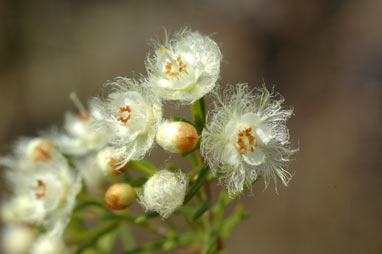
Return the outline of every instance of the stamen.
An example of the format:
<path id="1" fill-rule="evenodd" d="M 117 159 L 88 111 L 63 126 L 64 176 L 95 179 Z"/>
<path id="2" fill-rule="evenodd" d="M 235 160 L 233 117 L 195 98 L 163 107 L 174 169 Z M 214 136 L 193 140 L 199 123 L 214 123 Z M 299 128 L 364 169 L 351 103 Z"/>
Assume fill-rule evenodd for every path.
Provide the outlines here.
<path id="1" fill-rule="evenodd" d="M 129 106 L 124 106 L 126 107 L 120 107 L 119 109 L 119 113 L 123 115 L 116 119 L 121 122 L 122 122 L 125 126 L 130 119 L 131 119 L 131 115 L 128 113 L 131 113 L 131 110 Z M 125 118 L 126 113 L 127 115 Z"/>
<path id="2" fill-rule="evenodd" d="M 37 187 L 33 190 L 35 190 L 35 195 L 37 199 L 43 199 L 41 198 L 45 197 L 46 193 L 46 189 L 47 189 L 46 185 L 43 181 L 39 180 L 38 179 Z"/>
<path id="3" fill-rule="evenodd" d="M 247 152 L 249 151 L 254 152 L 255 148 L 257 145 L 255 141 L 256 141 L 256 137 L 252 134 L 252 128 L 248 128 L 243 130 L 242 130 L 236 135 L 238 136 L 237 141 L 237 146 L 240 152 Z"/>
<path id="4" fill-rule="evenodd" d="M 181 59 L 181 58 L 180 54 L 175 61 L 174 64 L 176 64 L 179 70 L 171 71 L 173 67 L 173 63 L 171 62 L 167 62 L 166 66 L 165 67 L 166 70 L 165 73 L 166 74 L 173 77 L 178 77 L 181 72 L 186 72 L 187 65 L 185 65 Z"/>

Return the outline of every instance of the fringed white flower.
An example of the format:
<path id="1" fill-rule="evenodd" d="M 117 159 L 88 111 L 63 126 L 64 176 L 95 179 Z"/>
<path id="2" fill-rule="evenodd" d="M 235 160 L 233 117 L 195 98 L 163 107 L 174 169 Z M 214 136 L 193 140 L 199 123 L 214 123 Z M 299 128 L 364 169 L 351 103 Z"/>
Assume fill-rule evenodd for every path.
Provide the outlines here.
<path id="1" fill-rule="evenodd" d="M 24 222 L 36 225 L 43 225 L 48 229 L 57 226 L 59 223 L 63 228 L 68 223 L 74 206 L 76 197 L 81 188 L 81 176 L 70 167 L 68 161 L 58 152 L 52 142 L 40 138 L 34 139 L 27 139 L 25 138 L 16 144 L 16 152 L 14 156 L 10 156 L 2 160 L 2 165 L 8 167 L 6 174 L 7 183 L 10 185 L 13 196 L 7 198 L 5 205 L 6 209 L 2 211 L 7 220 Z"/>
<path id="2" fill-rule="evenodd" d="M 283 184 L 287 185 L 291 177 L 290 173 L 284 169 L 290 157 L 297 150 L 290 147 L 289 132 L 286 126 L 286 122 L 293 113 L 293 109 L 282 109 L 284 99 L 277 94 L 271 93 L 263 86 L 262 88 L 250 90 L 247 84 L 239 84 L 226 90 L 223 97 L 216 95 L 217 102 L 215 102 L 214 109 L 208 116 L 208 122 L 202 134 L 201 152 L 205 160 L 213 171 L 220 174 L 220 180 L 227 188 L 230 196 L 242 192 L 245 186 L 249 185 L 260 175 L 264 178 L 266 187 L 272 179 L 277 187 L 277 176 L 282 180 Z"/>
<path id="3" fill-rule="evenodd" d="M 96 98 L 92 101 L 92 105 L 99 110 L 102 116 L 100 119 L 94 119 L 93 126 L 99 131 L 104 133 L 109 132 L 107 139 L 109 145 L 114 147 L 109 157 L 120 158 L 124 158 L 119 162 L 121 168 L 130 160 L 135 160 L 142 159 L 151 148 L 155 139 L 157 128 L 161 121 L 162 117 L 162 106 L 160 101 L 151 90 L 147 89 L 146 82 L 139 82 L 133 79 L 123 78 L 119 78 L 114 82 L 109 84 L 113 89 L 105 101 Z"/>
<path id="4" fill-rule="evenodd" d="M 219 77 L 222 55 L 218 46 L 210 37 L 201 35 L 199 32 L 184 29 L 179 32 L 171 39 L 166 38 L 164 43 L 155 42 L 155 50 L 153 54 L 148 57 L 146 64 L 149 76 L 149 84 L 163 99 L 182 101 L 185 103 L 192 103 L 202 97 L 213 89 Z"/>
<path id="5" fill-rule="evenodd" d="M 183 203 L 185 196 L 187 185 L 187 178 L 185 174 L 180 171 L 178 172 L 172 172 L 165 170 L 160 170 L 153 175 L 143 186 L 143 193 L 139 193 L 139 201 L 142 206 L 148 211 L 154 211 L 160 214 L 163 218 L 167 218 L 169 216 L 174 212 L 176 208 L 180 207 Z"/>
<path id="6" fill-rule="evenodd" d="M 101 149 L 105 144 L 107 133 L 105 129 L 105 132 L 95 131 L 92 125 L 92 119 L 100 120 L 102 116 L 97 108 L 93 107 L 90 105 L 88 109 L 84 107 L 77 97 L 75 93 L 71 93 L 70 97 L 78 109 L 79 113 L 77 114 L 70 112 L 65 112 L 64 125 L 64 129 L 66 132 L 65 134 L 61 134 L 53 133 L 51 137 L 64 153 L 76 156 L 81 156 L 94 151 Z"/>

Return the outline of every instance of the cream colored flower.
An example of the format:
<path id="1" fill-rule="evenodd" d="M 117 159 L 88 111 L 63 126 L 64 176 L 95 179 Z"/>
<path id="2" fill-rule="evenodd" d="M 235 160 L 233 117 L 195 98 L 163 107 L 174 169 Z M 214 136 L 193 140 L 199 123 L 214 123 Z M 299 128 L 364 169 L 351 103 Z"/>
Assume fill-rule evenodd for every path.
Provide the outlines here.
<path id="1" fill-rule="evenodd" d="M 89 104 L 88 109 L 84 107 L 75 94 L 73 92 L 70 97 L 78 109 L 79 113 L 77 114 L 70 112 L 65 112 L 64 126 L 65 134 L 51 134 L 52 138 L 64 153 L 76 156 L 81 156 L 87 154 L 87 153 L 96 151 L 102 148 L 105 144 L 106 137 L 108 134 L 105 128 L 105 132 L 95 131 L 92 125 L 92 121 L 96 120 L 100 120 L 102 116 L 98 109 Z"/>
<path id="2" fill-rule="evenodd" d="M 187 185 L 187 178 L 185 174 L 180 171 L 178 172 L 172 172 L 165 170 L 160 170 L 153 175 L 143 186 L 143 193 L 139 193 L 139 201 L 144 208 L 149 211 L 154 211 L 159 213 L 163 218 L 167 218 L 169 216 L 174 212 L 176 208 L 180 207 L 183 203 L 185 196 Z"/>
<path id="3" fill-rule="evenodd" d="M 163 99 L 182 101 L 186 103 L 191 103 L 199 99 L 212 90 L 216 84 L 220 71 L 220 64 L 222 57 L 219 47 L 210 37 L 201 35 L 198 31 L 191 31 L 187 29 L 183 29 L 171 39 L 166 38 L 166 41 L 162 44 L 158 42 L 155 46 L 155 50 L 153 54 L 149 56 L 146 64 L 149 75 L 149 84 Z"/>
<path id="4" fill-rule="evenodd" d="M 132 79 L 123 78 L 119 78 L 110 85 L 113 89 L 105 101 L 98 99 L 93 100 L 92 105 L 99 110 L 102 116 L 100 119 L 95 119 L 93 125 L 98 131 L 111 133 L 107 138 L 108 144 L 113 147 L 112 157 L 124 158 L 119 165 L 122 167 L 130 160 L 135 160 L 142 159 L 146 153 L 150 150 L 154 142 L 157 129 L 162 117 L 162 106 L 160 100 L 151 91 L 147 89 L 147 85 Z"/>
<path id="5" fill-rule="evenodd" d="M 289 132 L 285 124 L 293 112 L 292 109 L 282 109 L 284 99 L 277 95 L 269 92 L 265 87 L 251 90 L 244 84 L 239 84 L 228 89 L 222 97 L 216 96 L 215 108 L 208 116 L 208 123 L 202 134 L 201 152 L 211 169 L 221 175 L 220 179 L 227 188 L 230 195 L 243 191 L 244 187 L 251 184 L 261 173 L 267 187 L 271 179 L 276 183 L 278 176 L 282 181 L 286 186 L 292 175 L 284 169 L 290 157 L 296 150 L 290 147 Z"/>
<path id="6" fill-rule="evenodd" d="M 47 228 L 55 227 L 57 224 L 66 225 L 69 221 L 76 197 L 81 188 L 81 178 L 77 172 L 69 166 L 68 162 L 56 149 L 50 141 L 41 139 L 32 139 L 28 141 L 24 139 L 16 144 L 16 155 L 10 156 L 5 159 L 3 164 L 8 168 L 5 175 L 13 195 L 7 198 L 2 211 L 7 220 L 19 221 L 39 225 L 43 225 Z"/>

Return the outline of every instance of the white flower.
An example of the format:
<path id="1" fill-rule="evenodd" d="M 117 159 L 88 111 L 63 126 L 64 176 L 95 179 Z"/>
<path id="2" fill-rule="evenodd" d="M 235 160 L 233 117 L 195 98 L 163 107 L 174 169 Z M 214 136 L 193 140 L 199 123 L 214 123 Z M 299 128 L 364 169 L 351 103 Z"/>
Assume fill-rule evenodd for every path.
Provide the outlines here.
<path id="1" fill-rule="evenodd" d="M 169 100 L 174 100 L 183 101 L 187 103 L 191 103 L 199 99 L 212 90 L 216 83 L 220 72 L 220 64 L 222 57 L 219 47 L 214 41 L 207 36 L 203 36 L 198 32 L 189 31 L 188 29 L 182 29 L 173 39 L 167 40 L 162 44 L 158 42 L 154 52 L 148 59 L 146 64 L 149 75 L 149 82 L 153 89 L 163 98 Z"/>
<path id="2" fill-rule="evenodd" d="M 69 165 L 67 160 L 52 145 L 51 150 L 45 150 L 42 154 L 47 155 L 49 151 L 50 156 L 43 156 L 44 160 L 34 161 L 36 153 L 29 151 L 39 151 L 40 144 L 50 143 L 47 140 L 33 139 L 23 147 L 15 149 L 18 151 L 17 156 L 8 157 L 5 164 L 9 168 L 6 172 L 7 183 L 11 185 L 13 194 L 5 204 L 6 209 L 3 209 L 3 215 L 9 220 L 20 221 L 37 225 L 43 225 L 47 228 L 55 227 L 58 224 L 65 225 L 69 222 L 71 213 L 74 205 L 76 196 L 81 188 L 81 177 Z M 24 145 L 26 138 L 25 140 L 17 145 Z M 24 148 L 24 154 L 21 152 Z"/>
<path id="3" fill-rule="evenodd" d="M 119 78 L 113 83 L 109 84 L 113 89 L 105 101 L 95 98 L 92 103 L 100 112 L 102 116 L 99 120 L 95 119 L 93 124 L 99 131 L 104 132 L 106 128 L 110 134 L 107 139 L 109 145 L 114 146 L 113 157 L 123 158 L 119 166 L 122 167 L 130 160 L 135 160 L 142 159 L 152 146 L 155 138 L 157 127 L 162 119 L 162 106 L 160 100 L 148 89 L 145 83 L 139 83 L 133 79 Z"/>
<path id="4" fill-rule="evenodd" d="M 185 174 L 180 171 L 178 172 L 172 172 L 165 170 L 160 170 L 153 175 L 143 186 L 143 193 L 139 193 L 139 201 L 146 210 L 158 212 L 163 218 L 166 218 L 175 211 L 176 208 L 180 207 L 183 203 L 185 196 L 187 185 L 187 178 Z"/>
<path id="5" fill-rule="evenodd" d="M 289 132 L 285 124 L 287 120 L 293 113 L 293 109 L 282 109 L 284 99 L 270 92 L 265 87 L 258 89 L 250 90 L 246 84 L 238 84 L 225 91 L 223 98 L 216 96 L 215 108 L 208 116 L 208 123 L 202 134 L 201 152 L 212 170 L 222 175 L 220 179 L 227 188 L 230 195 L 241 192 L 246 185 L 250 185 L 261 173 L 267 187 L 271 179 L 277 184 L 277 176 L 281 178 L 283 184 L 287 185 L 292 175 L 283 168 L 296 150 L 290 147 Z"/>
<path id="6" fill-rule="evenodd" d="M 1 247 L 2 253 L 9 254 L 28 254 L 31 247 L 34 242 L 36 237 L 36 233 L 33 228 L 24 225 L 18 224 L 8 224 L 3 227 L 1 235 Z"/>
<path id="7" fill-rule="evenodd" d="M 95 131 L 92 125 L 92 119 L 100 120 L 102 116 L 97 108 L 90 105 L 88 110 L 84 107 L 77 97 L 75 93 L 71 93 L 70 97 L 79 110 L 79 114 L 75 114 L 71 112 L 67 112 L 65 115 L 64 124 L 64 128 L 67 134 L 52 135 L 52 138 L 62 151 L 67 154 L 80 156 L 90 152 L 98 150 L 105 145 L 105 138 L 108 134 L 99 131 Z"/>

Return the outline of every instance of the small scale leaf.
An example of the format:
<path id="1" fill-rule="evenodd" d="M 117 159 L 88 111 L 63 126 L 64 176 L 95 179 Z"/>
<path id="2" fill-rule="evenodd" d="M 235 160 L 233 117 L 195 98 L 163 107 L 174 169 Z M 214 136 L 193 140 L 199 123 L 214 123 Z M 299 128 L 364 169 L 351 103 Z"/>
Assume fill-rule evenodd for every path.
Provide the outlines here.
<path id="1" fill-rule="evenodd" d="M 205 201 L 202 205 L 196 212 L 193 217 L 192 220 L 196 220 L 200 217 L 207 211 L 210 206 L 212 201 L 210 200 L 212 199 L 209 199 Z"/>

